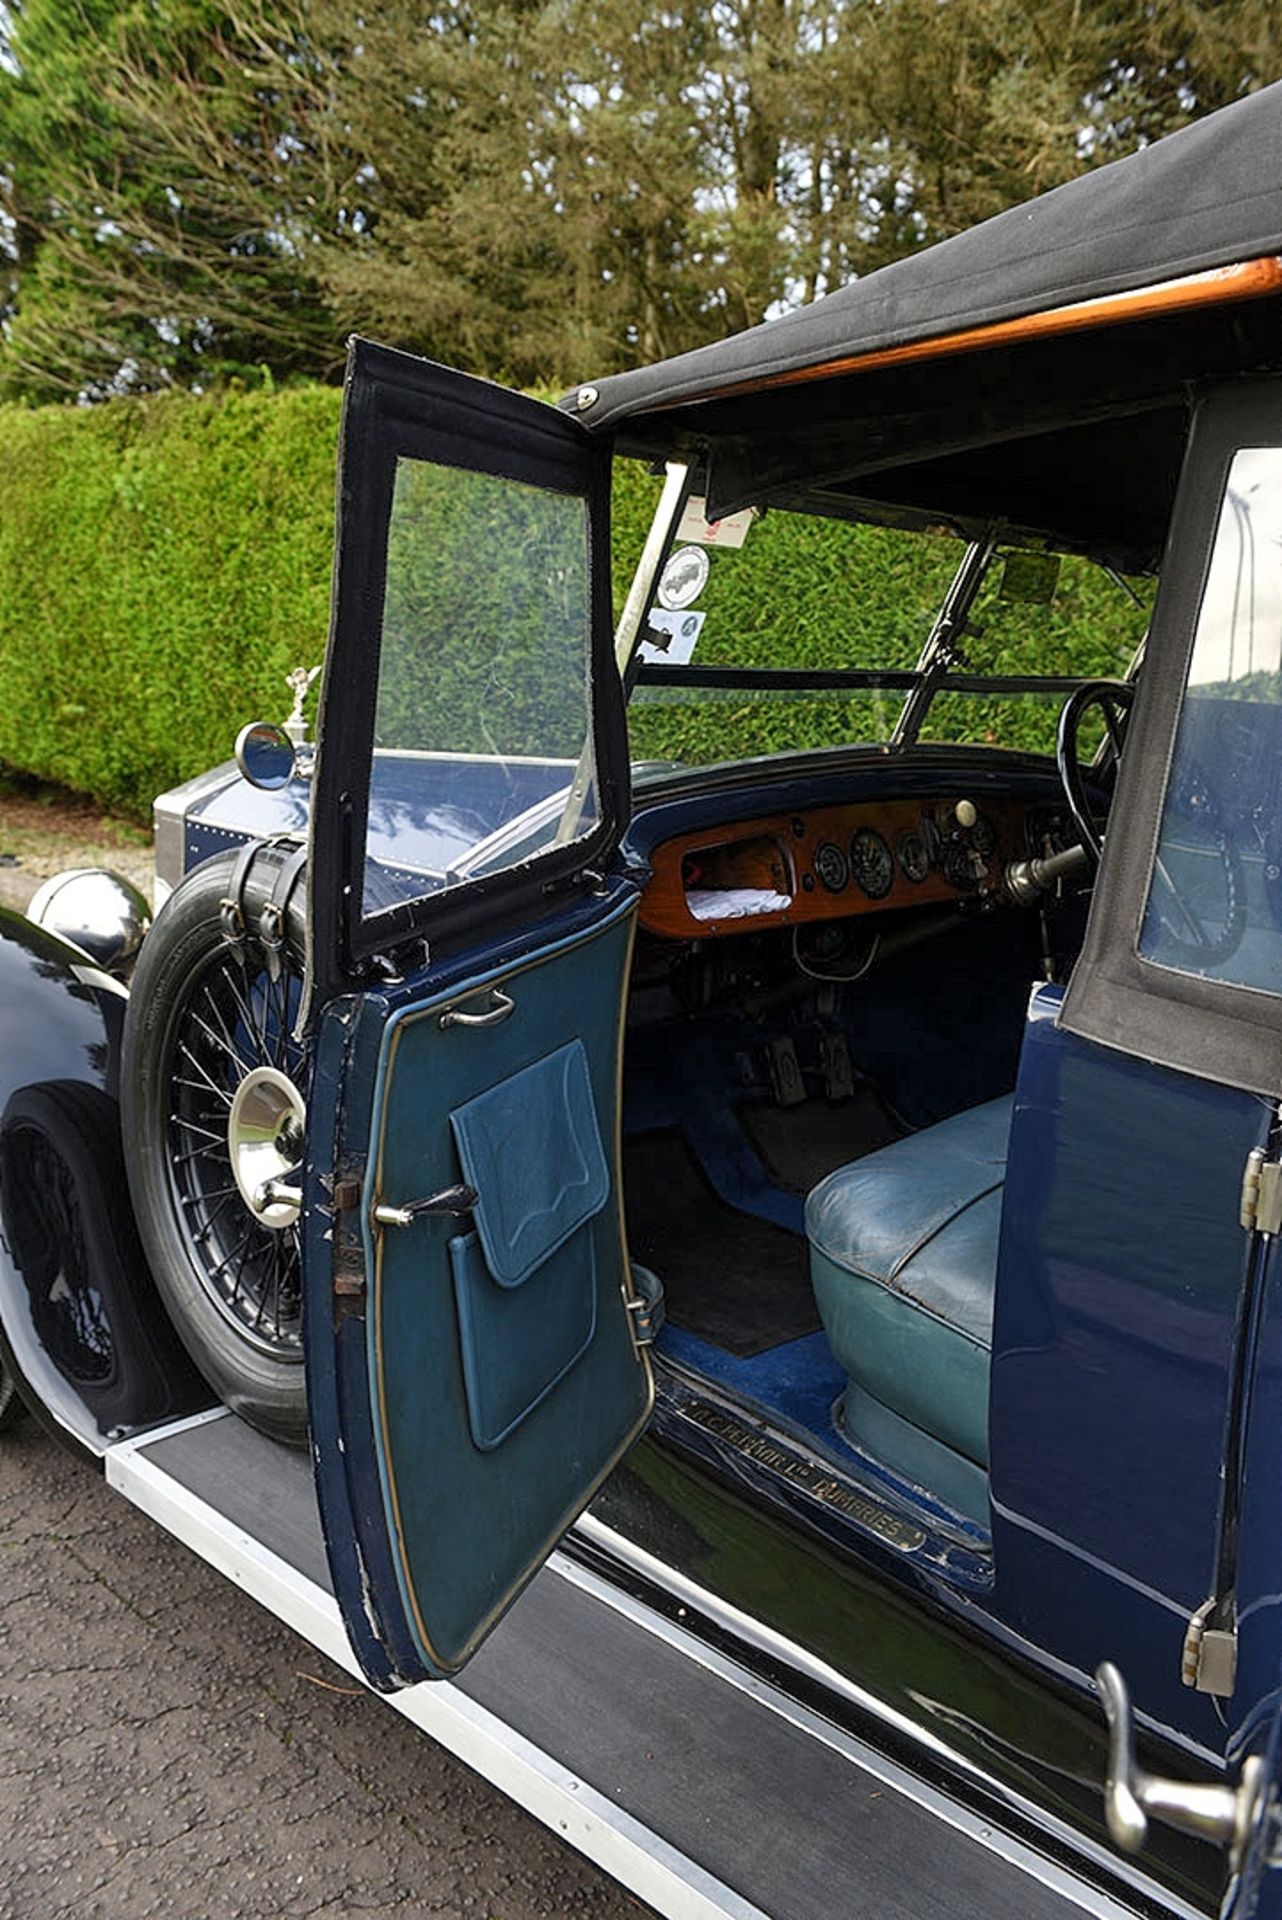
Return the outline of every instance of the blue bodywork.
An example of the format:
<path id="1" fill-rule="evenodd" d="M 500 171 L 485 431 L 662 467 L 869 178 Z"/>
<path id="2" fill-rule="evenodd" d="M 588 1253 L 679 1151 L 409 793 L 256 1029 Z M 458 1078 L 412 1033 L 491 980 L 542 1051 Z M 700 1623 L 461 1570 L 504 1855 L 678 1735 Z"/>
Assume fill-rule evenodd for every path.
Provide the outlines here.
<path id="1" fill-rule="evenodd" d="M 1107 1657 L 1122 1667 L 1147 1713 L 1216 1750 L 1224 1737 L 1208 1699 L 1179 1685 L 1180 1651 L 1189 1617 L 1213 1589 L 1234 1342 L 1249 1243 L 1237 1219 L 1237 1196 L 1246 1154 L 1267 1137 L 1270 1111 L 1256 1096 L 1201 1081 L 1083 1041 L 1056 1026 L 1062 992 L 1046 987 L 1034 996 L 1021 1057 L 1000 1246 L 990 1428 L 994 1550 L 1004 1614 L 1035 1644 L 1049 1645 L 1086 1674 Z"/>
<path id="2" fill-rule="evenodd" d="M 459 858 L 508 820 L 566 785 L 571 769 L 561 760 L 505 761 L 476 755 L 379 755 L 374 762 L 367 848 L 372 862 L 392 878 L 401 874 L 445 876 Z M 193 786 L 191 797 L 180 787 L 164 802 L 182 811 L 182 872 L 249 840 L 279 835 L 303 839 L 308 831 L 311 790 L 309 780 L 296 775 L 283 789 L 262 792 L 243 780 L 230 762 L 221 781 L 203 775 Z"/>
<path id="3" fill-rule="evenodd" d="M 0 1352 L 27 1400 L 59 1437 L 97 1456 L 110 1438 L 209 1405 L 209 1395 L 189 1364 L 154 1293 L 124 1200 L 116 1088 L 126 995 L 118 983 L 88 963 L 85 955 L 12 911 L 0 910 L 0 1003 L 5 1019 L 0 1058 Z M 53 1156 L 63 1163 L 56 1179 Z"/>

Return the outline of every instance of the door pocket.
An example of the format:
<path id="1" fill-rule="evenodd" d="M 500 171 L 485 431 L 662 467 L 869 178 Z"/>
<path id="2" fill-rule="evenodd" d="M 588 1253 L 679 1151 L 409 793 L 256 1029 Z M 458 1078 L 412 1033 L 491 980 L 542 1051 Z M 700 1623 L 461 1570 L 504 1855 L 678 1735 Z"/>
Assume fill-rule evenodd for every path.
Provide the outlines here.
<path id="1" fill-rule="evenodd" d="M 450 1248 L 470 1430 L 476 1446 L 485 1452 L 498 1446 L 533 1411 L 587 1349 L 595 1332 L 597 1291 L 594 1235 L 588 1223 L 518 1289 L 494 1283 L 477 1232 L 453 1238 Z"/>
<path id="2" fill-rule="evenodd" d="M 590 1344 L 596 1324 L 597 1285 L 593 1219 L 605 1206 L 610 1187 L 584 1047 L 577 1038 L 450 1112 L 450 1124 L 464 1177 L 479 1195 L 474 1211 L 475 1231 L 450 1240 L 450 1253 L 471 1432 L 477 1447 L 487 1451 L 500 1444 L 562 1378 Z"/>

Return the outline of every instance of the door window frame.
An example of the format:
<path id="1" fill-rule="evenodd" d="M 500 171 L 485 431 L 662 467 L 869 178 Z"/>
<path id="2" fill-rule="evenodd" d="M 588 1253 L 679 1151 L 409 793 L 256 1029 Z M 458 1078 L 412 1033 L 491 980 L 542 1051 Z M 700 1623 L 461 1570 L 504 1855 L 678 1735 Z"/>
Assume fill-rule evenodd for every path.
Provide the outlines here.
<path id="1" fill-rule="evenodd" d="M 1282 1004 L 1275 993 L 1185 972 L 1142 956 L 1140 943 L 1188 675 L 1229 473 L 1235 453 L 1246 447 L 1282 446 L 1282 381 L 1270 379 L 1211 390 L 1196 404 L 1137 696 L 1082 953 L 1071 979 L 1058 1024 L 1090 1040 L 1202 1078 L 1270 1096 L 1282 1090 Z"/>
<path id="2" fill-rule="evenodd" d="M 336 992 L 368 982 L 368 961 L 429 935 L 434 943 L 477 931 L 478 917 L 506 922 L 546 906 L 548 893 L 573 882 L 607 858 L 625 826 L 631 797 L 622 684 L 613 658 L 609 515 L 612 445 L 552 406 L 409 355 L 355 338 L 349 348 L 339 443 L 334 579 L 310 823 L 308 946 L 308 1011 Z M 581 497 L 587 513 L 588 654 L 584 687 L 594 768 L 596 819 L 580 837 L 549 845 L 520 863 L 366 915 L 363 882 L 389 533 L 398 459 L 405 458 L 456 467 Z"/>

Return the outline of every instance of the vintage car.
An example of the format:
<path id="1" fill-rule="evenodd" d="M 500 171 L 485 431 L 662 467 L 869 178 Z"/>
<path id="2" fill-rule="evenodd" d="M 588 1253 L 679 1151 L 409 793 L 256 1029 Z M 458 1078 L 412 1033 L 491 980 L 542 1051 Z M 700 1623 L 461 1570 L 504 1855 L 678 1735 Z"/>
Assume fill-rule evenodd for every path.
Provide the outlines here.
<path id="1" fill-rule="evenodd" d="M 1282 1645 L 1282 343 L 1282 90 L 1276 88 L 804 309 L 676 360 L 578 387 L 559 409 L 359 340 L 348 359 L 331 632 L 312 747 L 301 671 L 287 726 L 247 724 L 231 763 L 157 802 L 155 925 L 109 875 L 76 876 L 0 927 L 3 1386 L 103 1465 L 108 1481 L 668 1915 L 821 1915 L 1280 1914 L 1275 1770 Z M 609 578 L 612 462 L 651 462 L 659 507 L 616 622 Z M 783 584 L 818 523 L 828 558 L 817 593 L 850 624 L 846 657 L 807 658 L 808 607 Z M 1069 662 L 1051 597 L 1077 607 Z"/>

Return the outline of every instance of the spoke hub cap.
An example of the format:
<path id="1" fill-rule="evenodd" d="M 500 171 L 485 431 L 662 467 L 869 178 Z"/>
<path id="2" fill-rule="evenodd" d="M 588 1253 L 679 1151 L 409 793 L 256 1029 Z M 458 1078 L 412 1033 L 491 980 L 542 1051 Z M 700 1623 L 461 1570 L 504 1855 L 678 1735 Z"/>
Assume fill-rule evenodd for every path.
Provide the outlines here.
<path id="1" fill-rule="evenodd" d="M 292 1190 L 299 1182 L 305 1132 L 306 1110 L 302 1095 L 286 1074 L 269 1065 L 252 1069 L 241 1081 L 233 1098 L 228 1119 L 228 1144 L 232 1171 L 240 1194 L 256 1220 L 268 1229 L 279 1230 L 293 1225 L 299 1217 L 300 1201 Z"/>

